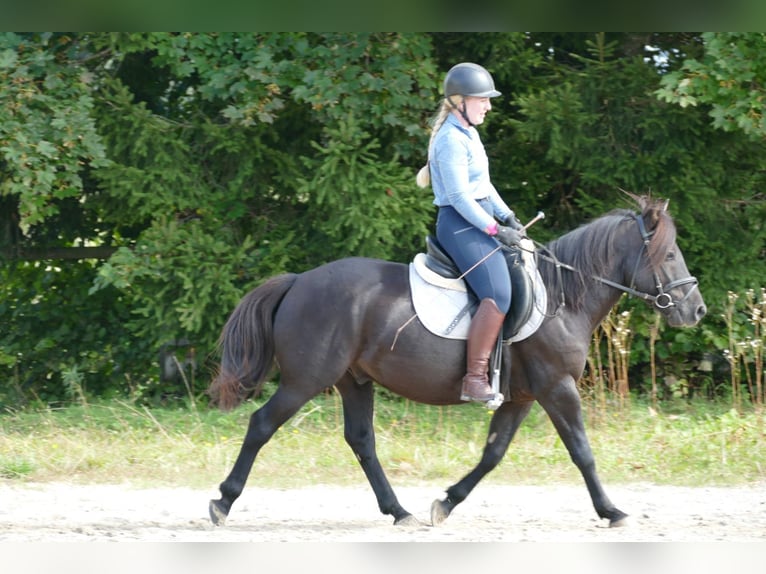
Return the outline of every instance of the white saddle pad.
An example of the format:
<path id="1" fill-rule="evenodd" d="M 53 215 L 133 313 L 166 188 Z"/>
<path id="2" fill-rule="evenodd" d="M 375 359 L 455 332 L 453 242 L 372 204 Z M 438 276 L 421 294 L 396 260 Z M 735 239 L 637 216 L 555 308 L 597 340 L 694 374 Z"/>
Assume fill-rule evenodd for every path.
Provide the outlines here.
<path id="1" fill-rule="evenodd" d="M 409 267 L 409 275 L 412 301 L 419 320 L 431 332 L 443 338 L 467 340 L 471 317 L 467 306 L 471 303 L 466 284 L 463 279 L 447 279 L 428 269 L 425 264 L 426 257 L 425 253 L 418 253 Z M 530 318 L 508 342 L 520 341 L 532 335 L 540 326 L 544 320 L 547 307 L 547 292 L 538 271 L 532 254 L 525 251 L 523 259 L 526 268 L 531 277 L 534 291 L 534 303 Z"/>

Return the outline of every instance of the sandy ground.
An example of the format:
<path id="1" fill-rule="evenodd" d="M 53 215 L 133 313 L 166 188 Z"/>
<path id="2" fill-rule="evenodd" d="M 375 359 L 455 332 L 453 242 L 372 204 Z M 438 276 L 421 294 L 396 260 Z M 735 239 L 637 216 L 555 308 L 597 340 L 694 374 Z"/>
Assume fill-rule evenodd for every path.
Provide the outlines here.
<path id="1" fill-rule="evenodd" d="M 584 485 L 516 486 L 480 484 L 463 504 L 456 508 L 446 522 L 436 527 L 430 526 L 430 505 L 434 499 L 443 497 L 442 486 L 397 487 L 400 503 L 422 521 L 422 526 L 395 527 L 390 518 L 379 513 L 372 491 L 365 485 L 342 487 L 325 485 L 289 490 L 264 489 L 249 485 L 231 510 L 226 526 L 212 527 L 207 515 L 208 499 L 217 496 L 216 486 L 207 491 L 184 488 L 139 489 L 124 485 L 26 484 L 0 481 L 0 542 L 96 541 L 187 542 L 503 542 L 766 542 L 766 485 L 735 488 L 688 488 L 642 484 L 606 485 L 609 496 L 618 507 L 630 515 L 627 527 L 609 528 L 607 521 L 598 520 Z"/>

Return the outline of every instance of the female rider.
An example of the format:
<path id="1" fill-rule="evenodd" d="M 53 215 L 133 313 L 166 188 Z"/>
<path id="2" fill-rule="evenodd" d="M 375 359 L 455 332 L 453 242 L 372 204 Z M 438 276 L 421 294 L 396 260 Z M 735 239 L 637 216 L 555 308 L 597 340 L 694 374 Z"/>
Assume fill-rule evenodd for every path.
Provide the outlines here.
<path id="1" fill-rule="evenodd" d="M 443 248 L 449 253 L 480 302 L 469 328 L 467 344 L 466 373 L 462 380 L 461 399 L 485 402 L 495 398 L 488 380 L 489 359 L 511 302 L 511 282 L 505 258 L 498 244 L 514 245 L 520 241 L 523 228 L 490 181 L 488 159 L 476 127 L 482 123 L 491 106 L 490 99 L 502 95 L 495 88 L 493 78 L 485 68 L 473 63 L 459 63 L 449 70 L 444 81 L 444 99 L 434 121 L 429 145 L 428 162 L 418 173 L 417 182 L 422 187 L 432 186 L 435 205 L 439 207 L 436 225 L 436 237 Z"/>

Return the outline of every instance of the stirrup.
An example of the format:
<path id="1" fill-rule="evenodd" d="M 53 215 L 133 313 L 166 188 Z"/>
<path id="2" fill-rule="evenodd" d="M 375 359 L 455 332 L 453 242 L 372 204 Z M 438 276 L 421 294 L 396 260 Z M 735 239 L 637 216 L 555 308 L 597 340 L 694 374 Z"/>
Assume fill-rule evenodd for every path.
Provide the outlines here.
<path id="1" fill-rule="evenodd" d="M 487 409 L 492 411 L 496 410 L 503 404 L 504 400 L 504 394 L 497 392 L 491 400 L 486 401 L 485 405 Z"/>
<path id="2" fill-rule="evenodd" d="M 491 375 L 491 387 L 494 397 L 488 401 L 487 401 L 485 405 L 487 409 L 493 411 L 500 407 L 504 401 L 504 395 L 499 391 L 500 385 L 500 377 L 502 358 L 502 331 L 497 340 Z"/>
<path id="3" fill-rule="evenodd" d="M 461 394 L 461 401 L 467 401 L 481 403 L 485 405 L 488 410 L 495 410 L 501 406 L 504 401 L 504 395 L 500 392 L 496 393 L 488 399 L 482 399 L 476 398 L 466 395 Z"/>
<path id="4" fill-rule="evenodd" d="M 481 403 L 485 405 L 488 410 L 496 410 L 504 401 L 504 395 L 498 391 L 499 383 L 499 377 L 493 377 L 493 384 L 491 390 L 491 394 L 480 398 L 466 394 L 461 388 L 461 395 L 460 397 L 461 401 L 467 401 Z"/>

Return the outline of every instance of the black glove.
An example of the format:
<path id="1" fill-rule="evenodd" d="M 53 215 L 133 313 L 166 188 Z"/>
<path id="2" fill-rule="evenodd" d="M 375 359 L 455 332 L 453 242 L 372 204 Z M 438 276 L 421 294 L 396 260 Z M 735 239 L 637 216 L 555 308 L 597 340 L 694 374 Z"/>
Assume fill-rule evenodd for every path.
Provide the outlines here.
<path id="1" fill-rule="evenodd" d="M 503 224 L 513 229 L 518 231 L 523 234 L 525 230 L 522 223 L 518 219 L 515 214 L 516 213 L 511 212 L 506 218 L 503 222 Z"/>
<path id="2" fill-rule="evenodd" d="M 518 231 L 507 226 L 498 226 L 498 230 L 495 236 L 497 240 L 504 244 L 508 246 L 513 246 L 517 245 L 521 240 L 522 236 Z"/>

